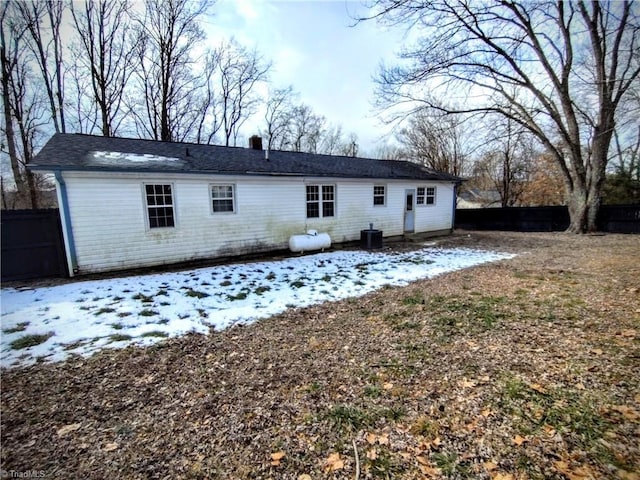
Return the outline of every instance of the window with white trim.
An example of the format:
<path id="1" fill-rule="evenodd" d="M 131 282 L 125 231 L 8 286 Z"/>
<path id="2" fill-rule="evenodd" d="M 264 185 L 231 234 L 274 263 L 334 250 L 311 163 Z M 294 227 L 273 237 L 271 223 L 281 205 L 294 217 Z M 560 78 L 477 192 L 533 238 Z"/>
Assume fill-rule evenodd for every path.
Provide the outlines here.
<path id="1" fill-rule="evenodd" d="M 212 213 L 235 213 L 235 204 L 234 185 L 211 185 Z"/>
<path id="2" fill-rule="evenodd" d="M 306 202 L 307 218 L 333 217 L 335 214 L 335 185 L 306 185 Z"/>
<path id="3" fill-rule="evenodd" d="M 381 206 L 385 205 L 385 186 L 383 185 L 377 185 L 373 187 L 373 205 L 376 206 Z"/>
<path id="4" fill-rule="evenodd" d="M 418 187 L 416 195 L 416 205 L 435 205 L 436 195 L 436 187 Z"/>
<path id="5" fill-rule="evenodd" d="M 174 204 L 171 184 L 145 184 L 145 195 L 149 225 L 149 228 L 175 227 L 174 210 Z"/>

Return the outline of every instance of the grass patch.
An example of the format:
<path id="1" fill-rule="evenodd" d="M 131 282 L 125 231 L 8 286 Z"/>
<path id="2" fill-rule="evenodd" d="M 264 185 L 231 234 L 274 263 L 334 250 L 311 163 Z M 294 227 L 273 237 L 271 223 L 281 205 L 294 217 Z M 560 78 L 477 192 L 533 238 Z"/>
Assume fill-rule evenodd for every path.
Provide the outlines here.
<path id="1" fill-rule="evenodd" d="M 432 438 L 437 437 L 439 429 L 439 424 L 434 420 L 426 416 L 421 416 L 416 419 L 416 421 L 411 425 L 410 430 L 412 434 L 420 436 L 427 438 Z"/>
<path id="2" fill-rule="evenodd" d="M 569 443 L 585 451 L 590 451 L 597 457 L 607 457 L 614 452 L 607 452 L 602 443 L 598 442 L 611 425 L 599 412 L 596 405 L 585 396 L 565 388 L 551 389 L 546 390 L 526 383 L 519 379 L 511 378 L 505 381 L 502 390 L 501 399 L 498 404 L 505 412 L 517 419 L 517 425 L 526 435 L 537 435 L 550 426 L 562 434 Z"/>
<path id="3" fill-rule="evenodd" d="M 267 286 L 258 286 L 254 291 L 255 294 L 260 295 L 271 290 L 271 287 Z"/>
<path id="4" fill-rule="evenodd" d="M 97 316 L 107 313 L 111 313 L 115 312 L 115 309 L 110 307 L 103 307 L 93 313 L 96 317 Z"/>
<path id="5" fill-rule="evenodd" d="M 383 393 L 383 389 L 378 385 L 367 385 L 364 389 L 363 394 L 364 396 L 375 399 L 375 398 L 379 398 L 382 394 Z"/>
<path id="6" fill-rule="evenodd" d="M 232 282 L 228 280 L 224 280 L 219 285 L 222 287 L 232 286 Z"/>
<path id="7" fill-rule="evenodd" d="M 461 458 L 455 452 L 448 452 L 438 452 L 433 454 L 433 460 L 435 464 L 442 472 L 445 476 L 453 476 L 453 475 L 465 477 L 471 473 L 470 465 L 466 462 L 461 460 Z"/>
<path id="8" fill-rule="evenodd" d="M 456 335 L 481 333 L 494 328 L 498 325 L 499 321 L 506 317 L 506 309 L 507 299 L 503 297 L 472 294 L 465 298 L 457 296 L 448 297 L 436 296 L 432 298 L 429 304 L 430 317 L 441 337 L 440 341 Z"/>
<path id="9" fill-rule="evenodd" d="M 355 269 L 361 272 L 365 272 L 368 271 L 369 265 L 372 265 L 373 263 L 366 262 L 364 263 L 360 263 L 355 265 Z"/>
<path id="10" fill-rule="evenodd" d="M 399 406 L 394 406 L 383 408 L 377 412 L 377 417 L 381 418 L 385 418 L 391 421 L 397 422 L 398 421 L 406 416 L 406 408 L 401 405 L 397 405 Z"/>
<path id="11" fill-rule="evenodd" d="M 8 334 L 20 332 L 26 330 L 26 328 L 29 324 L 31 322 L 21 322 L 19 323 L 13 327 L 8 328 L 6 329 L 1 330 L 4 334 Z"/>
<path id="12" fill-rule="evenodd" d="M 148 296 L 144 294 L 140 293 L 135 294 L 137 295 L 132 296 L 132 299 L 136 300 L 140 300 L 143 303 L 149 303 L 153 302 L 153 296 Z"/>
<path id="13" fill-rule="evenodd" d="M 360 408 L 344 405 L 337 405 L 332 408 L 325 414 L 324 418 L 330 422 L 338 430 L 356 431 L 366 426 L 369 426 L 373 424 L 375 419 Z"/>
<path id="14" fill-rule="evenodd" d="M 408 330 L 417 330 L 422 328 L 422 324 L 418 322 L 411 321 L 407 321 L 405 322 L 399 323 L 395 323 L 392 328 L 397 331 Z"/>
<path id="15" fill-rule="evenodd" d="M 420 305 L 425 304 L 425 300 L 422 294 L 418 293 L 417 293 L 410 295 L 402 299 L 402 303 L 409 306 L 412 305 Z"/>
<path id="16" fill-rule="evenodd" d="M 155 337 L 166 338 L 169 336 L 166 332 L 158 331 L 151 331 L 141 334 L 141 337 Z"/>
<path id="17" fill-rule="evenodd" d="M 156 311 L 151 309 L 143 309 L 143 310 L 139 312 L 139 316 L 143 316 L 147 317 L 152 316 L 159 315 L 159 312 Z"/>
<path id="18" fill-rule="evenodd" d="M 113 329 L 118 330 L 120 330 L 124 328 L 124 326 L 120 323 L 114 323 L 110 325 Z"/>
<path id="19" fill-rule="evenodd" d="M 132 339 L 133 338 L 129 335 L 123 334 L 114 334 L 109 336 L 110 341 L 112 342 L 127 341 Z"/>
<path id="20" fill-rule="evenodd" d="M 242 300 L 246 299 L 248 295 L 247 292 L 242 291 L 235 295 L 227 295 L 227 299 L 230 301 L 235 301 Z"/>
<path id="21" fill-rule="evenodd" d="M 300 288 L 306 285 L 302 279 L 298 279 L 290 283 L 290 286 L 294 288 Z"/>
<path id="22" fill-rule="evenodd" d="M 427 265 L 435 263 L 433 260 L 430 260 L 421 256 L 415 255 L 414 256 L 410 256 L 402 259 L 398 262 L 401 263 L 409 263 L 419 265 Z"/>
<path id="23" fill-rule="evenodd" d="M 12 350 L 19 350 L 29 348 L 46 342 L 49 338 L 53 336 L 53 332 L 50 332 L 46 334 L 36 334 L 26 335 L 12 341 L 9 345 Z"/>
<path id="24" fill-rule="evenodd" d="M 390 479 L 406 471 L 406 467 L 395 457 L 391 453 L 385 449 L 383 449 L 372 459 L 367 457 L 365 458 L 366 462 L 365 464 L 369 472 L 373 478 Z"/>
<path id="25" fill-rule="evenodd" d="M 207 293 L 203 292 L 194 290 L 190 287 L 185 293 L 186 296 L 190 297 L 199 298 L 197 299 L 205 298 L 209 296 L 211 296 Z"/>

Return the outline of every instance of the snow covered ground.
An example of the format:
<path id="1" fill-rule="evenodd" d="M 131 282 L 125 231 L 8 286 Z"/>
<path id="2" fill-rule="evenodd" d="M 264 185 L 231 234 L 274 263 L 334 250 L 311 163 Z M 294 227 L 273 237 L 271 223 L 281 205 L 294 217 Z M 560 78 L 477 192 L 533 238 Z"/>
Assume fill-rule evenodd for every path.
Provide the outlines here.
<path id="1" fill-rule="evenodd" d="M 77 282 L 52 287 L 21 290 L 6 288 L 1 291 L 2 332 L 0 346 L 0 365 L 4 367 L 29 365 L 37 361 L 60 361 L 74 354 L 88 355 L 104 348 L 119 348 L 130 344 L 149 345 L 170 336 L 178 336 L 190 331 L 206 333 L 212 328 L 220 330 L 239 323 L 249 323 L 281 312 L 287 309 L 363 295 L 387 285 L 406 285 L 411 281 L 514 256 L 509 254 L 466 249 L 444 249 L 425 247 L 418 250 L 399 252 L 336 251 L 288 258 L 283 260 L 225 265 L 186 271 Z"/>

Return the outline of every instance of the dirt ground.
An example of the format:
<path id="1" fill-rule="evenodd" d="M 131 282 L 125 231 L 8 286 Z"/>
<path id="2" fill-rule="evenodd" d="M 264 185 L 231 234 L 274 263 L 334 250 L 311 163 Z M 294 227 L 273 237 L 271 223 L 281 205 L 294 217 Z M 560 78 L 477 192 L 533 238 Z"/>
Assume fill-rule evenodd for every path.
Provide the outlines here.
<path id="1" fill-rule="evenodd" d="M 33 471 L 47 478 L 143 479 L 148 478 L 291 479 L 418 479 L 445 478 L 510 479 L 640 479 L 640 235 L 575 236 L 559 233 L 456 232 L 453 236 L 434 240 L 441 246 L 479 248 L 518 253 L 513 259 L 455 272 L 402 287 L 385 288 L 363 297 L 292 310 L 249 326 L 168 340 L 153 347 L 106 351 L 94 357 L 1 371 L 1 456 L 4 478 Z"/>

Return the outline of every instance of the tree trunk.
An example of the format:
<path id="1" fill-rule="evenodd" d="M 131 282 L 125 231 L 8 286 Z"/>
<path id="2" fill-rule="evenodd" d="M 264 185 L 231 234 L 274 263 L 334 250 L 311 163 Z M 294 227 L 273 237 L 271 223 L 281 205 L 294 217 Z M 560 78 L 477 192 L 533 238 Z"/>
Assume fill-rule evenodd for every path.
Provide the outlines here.
<path id="1" fill-rule="evenodd" d="M 568 194 L 567 203 L 570 221 L 570 225 L 566 232 L 571 233 L 580 234 L 587 232 L 587 227 L 589 215 L 589 206 L 587 201 L 586 194 L 582 189 L 577 189 Z"/>
<path id="2" fill-rule="evenodd" d="M 2 87 L 2 102 L 4 114 L 5 134 L 10 162 L 11 168 L 19 197 L 23 197 L 27 200 L 29 193 L 28 186 L 21 171 L 16 144 L 15 134 L 12 113 L 12 106 L 10 93 L 11 69 L 15 68 L 11 63 L 7 55 L 4 27 L 0 27 L 0 54 L 1 76 L 0 82 Z"/>
<path id="3" fill-rule="evenodd" d="M 27 181 L 29 188 L 29 198 L 31 209 L 35 209 L 39 208 L 38 195 L 37 187 L 35 183 L 34 174 L 30 171 L 26 169 L 25 173 Z"/>
<path id="4" fill-rule="evenodd" d="M 599 179 L 599 174 L 594 174 L 592 180 L 591 188 L 575 188 L 568 194 L 567 203 L 570 220 L 570 225 L 566 232 L 580 234 L 597 232 L 597 218 L 601 203 L 601 197 L 602 183 Z"/>

